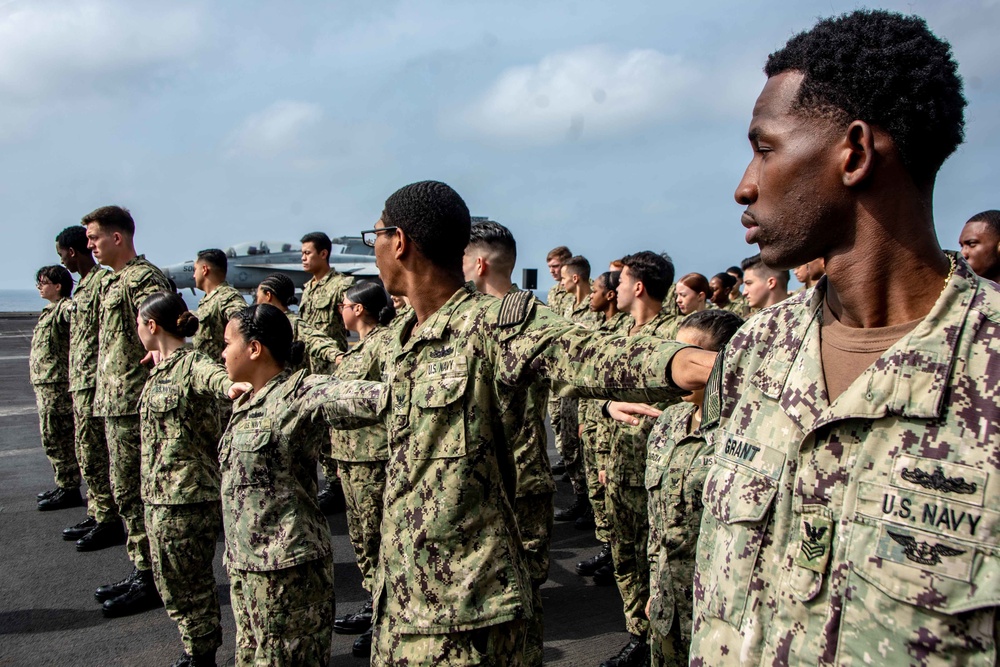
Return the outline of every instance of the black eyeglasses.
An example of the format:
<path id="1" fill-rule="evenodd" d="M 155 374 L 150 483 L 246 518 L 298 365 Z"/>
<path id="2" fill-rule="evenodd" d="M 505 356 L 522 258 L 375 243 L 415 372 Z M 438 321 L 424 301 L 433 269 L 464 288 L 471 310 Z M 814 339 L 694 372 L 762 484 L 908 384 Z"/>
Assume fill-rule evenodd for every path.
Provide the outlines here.
<path id="1" fill-rule="evenodd" d="M 364 244 L 374 248 L 378 233 L 383 232 L 392 232 L 399 228 L 396 226 L 388 226 L 381 228 L 374 228 L 370 230 L 361 231 L 361 236 Z"/>

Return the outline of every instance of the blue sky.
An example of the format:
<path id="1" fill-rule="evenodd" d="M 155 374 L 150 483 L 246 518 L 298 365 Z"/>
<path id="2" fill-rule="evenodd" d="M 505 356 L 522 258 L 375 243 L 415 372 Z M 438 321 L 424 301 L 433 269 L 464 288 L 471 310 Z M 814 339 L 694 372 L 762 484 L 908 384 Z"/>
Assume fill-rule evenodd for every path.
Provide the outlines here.
<path id="1" fill-rule="evenodd" d="M 767 55 L 818 18 L 864 6 L 849 2 L 545 2 L 185 2 L 16 0 L 0 3 L 0 174 L 7 256 L 0 269 L 0 288 L 31 288 L 36 267 L 55 262 L 54 235 L 97 206 L 115 202 L 131 209 L 137 222 L 137 248 L 159 265 L 191 258 L 198 249 L 264 239 L 296 240 L 309 230 L 348 235 L 373 225 L 387 196 L 405 183 L 426 179 L 446 180 L 464 196 L 474 215 L 486 215 L 511 227 L 519 242 L 520 267 L 539 267 L 541 289 L 549 287 L 543 254 L 564 243 L 602 269 L 611 258 L 643 249 L 670 251 L 680 272 L 697 271 L 710 275 L 756 251 L 745 244 L 733 192 L 751 154 L 745 133 Z M 996 161 L 1000 151 L 1000 55 L 996 40 L 1000 0 L 912 1 L 876 5 L 922 16 L 954 48 L 968 97 L 966 144 L 946 163 L 938 181 L 934 206 L 939 236 L 944 247 L 955 248 L 962 223 L 974 212 L 998 207 Z"/>

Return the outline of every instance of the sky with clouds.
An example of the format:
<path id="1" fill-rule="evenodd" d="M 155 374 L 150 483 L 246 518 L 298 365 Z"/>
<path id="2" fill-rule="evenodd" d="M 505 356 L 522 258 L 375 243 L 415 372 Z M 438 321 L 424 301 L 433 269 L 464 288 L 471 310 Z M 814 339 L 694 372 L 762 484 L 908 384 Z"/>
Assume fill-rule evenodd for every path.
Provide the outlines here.
<path id="1" fill-rule="evenodd" d="M 0 269 L 0 288 L 31 288 L 36 267 L 55 262 L 54 235 L 97 206 L 115 202 L 131 209 L 137 222 L 137 249 L 164 266 L 191 258 L 198 249 L 264 239 L 297 241 L 306 231 L 323 230 L 335 237 L 372 227 L 387 196 L 403 184 L 424 179 L 444 180 L 461 193 L 474 213 L 510 226 L 519 243 L 519 267 L 539 267 L 541 289 L 550 286 L 543 259 L 549 248 L 564 243 L 602 269 L 609 259 L 642 249 L 671 252 L 679 271 L 713 274 L 756 251 L 745 244 L 733 192 L 751 154 L 745 133 L 767 54 L 820 18 L 863 6 L 839 0 L 784 2 L 702 0 L 694 3 L 537 1 L 343 0 L 339 2 L 12 0 L 0 3 L 0 177 L 7 256 Z M 939 236 L 944 247 L 955 248 L 962 224 L 973 212 L 998 207 L 996 162 L 1000 151 L 1000 55 L 996 40 L 999 0 L 909 1 L 877 5 L 921 16 L 954 47 L 969 101 L 965 142 L 939 175 L 934 205 Z"/>

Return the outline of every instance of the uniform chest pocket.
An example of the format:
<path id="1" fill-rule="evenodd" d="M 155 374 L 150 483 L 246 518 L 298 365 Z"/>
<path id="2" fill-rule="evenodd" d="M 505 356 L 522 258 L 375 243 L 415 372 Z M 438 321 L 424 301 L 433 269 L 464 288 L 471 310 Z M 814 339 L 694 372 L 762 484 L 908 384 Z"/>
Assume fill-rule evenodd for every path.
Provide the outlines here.
<path id="1" fill-rule="evenodd" d="M 167 385 L 152 387 L 145 398 L 147 417 L 152 421 L 152 425 L 159 436 L 170 439 L 180 437 L 182 428 L 180 414 L 180 397 L 181 392 L 179 387 Z"/>
<path id="2" fill-rule="evenodd" d="M 889 664 L 908 661 L 912 655 L 922 655 L 922 665 L 992 664 L 981 647 L 993 645 L 993 616 L 1000 601 L 1000 551 L 996 547 L 1000 513 L 984 507 L 958 502 L 953 495 L 936 496 L 862 482 L 859 486 L 858 510 L 852 523 L 848 552 L 850 564 L 849 587 L 853 593 L 845 598 L 838 663 L 851 662 L 850 658 L 873 653 L 872 637 L 864 632 L 866 628 L 882 626 L 879 648 Z"/>
<path id="3" fill-rule="evenodd" d="M 465 396 L 469 378 L 464 371 L 440 375 L 414 384 L 410 419 L 415 434 L 412 454 L 415 459 L 433 459 L 465 456 L 466 452 Z"/>
<path id="4" fill-rule="evenodd" d="M 238 430 L 233 433 L 230 447 L 229 476 L 235 486 L 264 486 L 272 483 L 272 472 L 278 463 L 276 447 L 270 446 L 274 437 L 271 430 L 263 429 Z"/>
<path id="5" fill-rule="evenodd" d="M 742 622 L 753 577 L 766 527 L 777 491 L 777 484 L 775 480 L 739 465 L 719 459 L 707 475 L 704 488 L 703 503 L 708 512 L 702 530 L 711 532 L 714 543 L 710 553 L 704 554 L 707 562 L 699 561 L 700 576 L 705 587 L 709 614 L 736 626 Z"/>

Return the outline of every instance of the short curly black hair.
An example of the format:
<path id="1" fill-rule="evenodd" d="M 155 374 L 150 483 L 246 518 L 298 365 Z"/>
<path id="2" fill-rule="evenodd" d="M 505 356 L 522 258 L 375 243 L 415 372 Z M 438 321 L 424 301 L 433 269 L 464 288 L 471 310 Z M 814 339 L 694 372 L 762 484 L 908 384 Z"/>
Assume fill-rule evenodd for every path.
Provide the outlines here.
<path id="1" fill-rule="evenodd" d="M 962 82 L 948 43 L 935 36 L 922 18 L 880 10 L 859 10 L 819 21 L 811 30 L 793 36 L 784 47 L 769 56 L 764 71 L 768 78 L 791 70 L 804 74 L 797 101 L 799 110 L 831 116 L 845 123 L 860 119 L 883 129 L 890 134 L 906 168 L 919 185 L 931 182 L 943 163 L 963 141 L 965 101 Z"/>
<path id="2" fill-rule="evenodd" d="M 463 256 L 470 239 L 471 227 L 471 217 L 468 207 L 460 195 L 445 183 L 434 181 L 422 181 L 402 187 L 387 199 L 381 216 L 384 225 L 398 227 L 412 240 L 420 253 L 434 264 L 442 268 L 461 273 Z"/>

